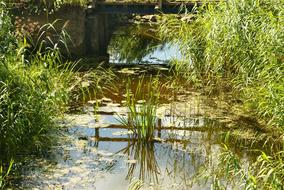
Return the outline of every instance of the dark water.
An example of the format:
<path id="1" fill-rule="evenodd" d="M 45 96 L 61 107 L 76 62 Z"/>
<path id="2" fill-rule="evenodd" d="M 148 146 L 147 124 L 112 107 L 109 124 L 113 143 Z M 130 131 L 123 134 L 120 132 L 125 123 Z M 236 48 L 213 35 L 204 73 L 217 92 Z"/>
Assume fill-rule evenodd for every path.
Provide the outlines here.
<path id="1" fill-rule="evenodd" d="M 109 48 L 110 62 L 114 64 L 139 64 L 161 64 L 154 66 L 119 67 L 114 70 L 118 77 L 115 82 L 116 89 L 109 89 L 104 93 L 105 97 L 98 99 L 90 99 L 84 106 L 83 113 L 67 115 L 61 124 L 63 128 L 59 140 L 58 146 L 52 147 L 45 159 L 36 159 L 24 168 L 22 182 L 17 186 L 26 189 L 86 189 L 109 190 L 124 190 L 128 188 L 132 180 L 142 179 L 144 185 L 141 189 L 170 189 L 174 190 L 191 189 L 210 189 L 211 182 L 206 180 L 196 181 L 197 175 L 206 164 L 217 165 L 217 157 L 222 151 L 222 143 L 220 135 L 224 128 L 216 114 L 217 110 L 208 103 L 208 98 L 192 90 L 180 88 L 179 92 L 173 97 L 167 95 L 157 109 L 157 115 L 160 128 L 155 131 L 155 142 L 139 142 L 135 140 L 128 129 L 120 124 L 118 115 L 126 116 L 128 111 L 124 104 L 126 84 L 129 78 L 136 85 L 142 73 L 148 76 L 154 73 L 160 73 L 160 80 L 166 80 L 170 74 L 168 67 L 164 65 L 172 59 L 182 59 L 178 47 L 154 38 L 150 38 L 145 29 L 131 27 L 118 30 L 113 38 Z M 162 93 L 168 94 L 169 90 Z M 94 106 L 98 101 L 98 107 Z"/>

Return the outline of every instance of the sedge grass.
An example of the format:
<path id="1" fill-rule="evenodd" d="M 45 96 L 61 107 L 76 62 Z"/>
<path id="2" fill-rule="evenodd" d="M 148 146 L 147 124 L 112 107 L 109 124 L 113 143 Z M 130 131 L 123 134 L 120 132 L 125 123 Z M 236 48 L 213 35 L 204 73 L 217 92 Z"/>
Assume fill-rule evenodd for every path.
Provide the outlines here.
<path id="1" fill-rule="evenodd" d="M 154 131 L 156 126 L 157 120 L 156 111 L 159 98 L 159 83 L 157 79 L 150 77 L 148 83 L 143 75 L 138 82 L 136 89 L 132 90 L 132 84 L 130 80 L 128 81 L 126 89 L 126 102 L 128 110 L 128 117 L 126 118 L 119 116 L 119 121 L 125 126 L 129 128 L 134 134 L 137 139 L 143 141 L 149 141 L 153 140 L 154 136 Z"/>
<path id="2" fill-rule="evenodd" d="M 189 13 L 185 15 L 183 19 L 178 19 L 173 16 L 165 16 L 161 21 L 159 30 L 163 38 L 168 38 L 181 46 L 181 50 L 185 58 L 183 62 L 175 61 L 173 67 L 175 74 L 186 79 L 201 88 L 205 88 L 215 89 L 221 87 L 225 84 L 229 90 L 233 90 L 243 103 L 243 108 L 247 115 L 257 118 L 259 122 L 273 133 L 270 138 L 278 137 L 283 138 L 284 122 L 284 92 L 284 66 L 283 62 L 284 42 L 284 19 L 283 15 L 284 9 L 284 0 L 274 0 L 270 1 L 262 0 L 232 0 L 230 1 L 222 1 L 216 4 L 209 4 L 204 7 L 194 8 L 194 14 Z M 261 152 L 256 160 L 248 166 L 234 153 L 225 147 L 224 153 L 220 157 L 221 161 L 217 169 L 215 167 L 211 173 L 206 168 L 204 173 L 212 182 L 211 189 L 283 189 L 284 184 L 283 167 L 283 149 L 276 152 L 272 151 L 268 154 Z M 229 180 L 229 184 L 224 183 Z"/>
<path id="3" fill-rule="evenodd" d="M 3 167 L 5 166 L 1 165 L 0 166 L 0 189 L 4 189 L 7 184 L 6 183 L 8 177 L 12 169 L 14 162 L 14 160 L 11 160 L 7 169 Z"/>
<path id="4" fill-rule="evenodd" d="M 284 34 L 283 20 L 284 2 L 281 0 L 268 1 L 264 0 L 233 0 L 231 1 L 222 1 L 216 4 L 209 4 L 204 7 L 194 8 L 194 14 L 188 13 L 181 21 L 173 16 L 164 16 L 161 22 L 159 31 L 164 38 L 168 38 L 180 45 L 186 61 L 182 62 L 175 62 L 175 68 L 178 68 L 177 73 L 181 76 L 193 81 L 195 85 L 207 88 L 217 88 L 226 85 L 229 89 L 233 89 L 240 97 L 245 104 L 244 108 L 250 113 L 254 114 L 268 126 L 283 129 L 284 91 L 284 66 L 283 62 L 284 42 Z"/>
<path id="5" fill-rule="evenodd" d="M 128 190 L 140 190 L 143 186 L 143 181 L 138 179 L 133 178 L 131 181 L 130 186 L 129 184 Z"/>

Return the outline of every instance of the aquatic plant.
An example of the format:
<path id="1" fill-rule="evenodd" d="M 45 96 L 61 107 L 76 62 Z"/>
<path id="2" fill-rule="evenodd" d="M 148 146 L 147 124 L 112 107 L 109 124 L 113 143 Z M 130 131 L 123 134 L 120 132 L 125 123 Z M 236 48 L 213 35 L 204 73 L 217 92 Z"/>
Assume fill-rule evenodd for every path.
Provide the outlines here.
<path id="1" fill-rule="evenodd" d="M 182 62 L 177 60 L 172 62 L 174 74 L 185 79 L 200 89 L 209 89 L 209 92 L 216 92 L 216 88 L 226 92 L 233 91 L 244 104 L 243 109 L 247 115 L 258 119 L 262 126 L 254 128 L 258 135 L 260 128 L 274 133 L 265 134 L 264 145 L 269 139 L 283 136 L 284 118 L 284 74 L 283 54 L 284 50 L 284 32 L 283 22 L 284 2 L 280 0 L 269 1 L 261 0 L 233 0 L 214 3 L 194 9 L 194 14 L 188 13 L 181 19 L 172 16 L 166 16 L 162 19 L 159 31 L 164 38 L 170 39 L 181 46 L 181 50 L 185 58 Z M 203 173 L 212 183 L 212 189 L 225 189 L 234 187 L 244 189 L 283 189 L 283 147 L 279 152 L 274 152 L 269 148 L 271 152 L 267 153 L 261 152 L 256 161 L 252 161 L 249 165 L 242 160 L 226 146 L 220 157 L 221 161 L 218 167 L 209 172 L 209 164 Z M 254 142 L 262 145 L 262 138 L 256 136 Z M 244 129 L 237 138 L 243 138 Z M 229 185 L 223 182 L 229 180 Z"/>
<path id="2" fill-rule="evenodd" d="M 114 80 L 115 80 L 117 76 L 116 76 L 111 68 L 105 68 L 101 65 L 100 65 L 93 68 L 83 72 L 79 75 L 75 75 L 73 78 L 72 83 L 73 84 L 69 87 L 74 90 L 72 90 L 72 97 L 71 95 L 72 100 L 71 100 L 69 105 L 73 108 L 77 108 L 81 106 L 82 105 L 78 103 L 84 103 L 89 100 L 92 99 L 97 100 L 101 98 L 104 97 L 105 92 L 106 93 L 110 93 L 116 90 L 116 88 Z M 78 62 L 78 65 L 83 65 L 84 68 L 84 63 L 82 62 Z M 97 101 L 96 102 L 95 109 L 99 106 Z"/>
<path id="3" fill-rule="evenodd" d="M 249 159 L 248 160 L 249 156 L 244 158 L 237 154 L 228 146 L 224 144 L 223 148 L 221 149 L 221 153 L 217 155 L 217 159 L 211 157 L 205 164 L 203 168 L 200 168 L 198 174 L 192 178 L 195 184 L 196 182 L 209 181 L 211 184 L 211 189 L 249 189 L 247 190 L 256 189 L 268 189 L 275 190 L 282 189 L 284 184 L 283 177 L 283 172 L 284 166 L 283 161 L 283 151 L 278 152 L 270 156 L 262 151 L 254 150 L 250 150 L 249 154 L 253 154 L 254 159 Z"/>
<path id="4" fill-rule="evenodd" d="M 128 190 L 140 190 L 143 186 L 143 181 L 138 179 L 132 179 L 130 184 L 128 188 Z"/>
<path id="5" fill-rule="evenodd" d="M 6 171 L 3 166 L 4 165 L 0 165 L 0 189 L 4 189 L 4 188 L 6 185 L 7 178 L 9 175 L 11 171 L 12 167 L 14 163 L 14 160 L 11 160 L 7 169 Z"/>
<path id="6" fill-rule="evenodd" d="M 128 117 L 126 118 L 119 115 L 119 120 L 122 124 L 130 129 L 134 134 L 136 139 L 139 140 L 151 141 L 154 137 L 154 132 L 156 125 L 157 120 L 156 113 L 157 106 L 159 97 L 159 82 L 156 78 L 150 77 L 149 81 L 145 82 L 145 76 L 142 76 L 133 92 L 131 89 L 132 85 L 131 80 L 128 81 L 126 89 L 126 105 L 128 109 Z"/>
<path id="7" fill-rule="evenodd" d="M 283 156 L 283 152 L 278 152 L 273 156 L 269 156 L 263 152 L 258 156 L 257 160 L 253 163 L 247 168 L 245 166 L 246 164 L 242 161 L 233 153 L 229 150 L 227 146 L 224 146 L 224 152 L 220 156 L 222 164 L 220 162 L 219 167 L 221 173 L 225 171 L 225 176 L 231 178 L 231 181 L 235 181 L 236 185 L 240 185 L 247 189 L 281 189 L 284 183 L 283 178 L 284 180 L 284 176 L 283 169 L 284 171 Z"/>
<path id="8" fill-rule="evenodd" d="M 283 20 L 284 2 L 281 0 L 268 1 L 262 0 L 232 0 L 208 5 L 194 9 L 194 14 L 187 14 L 181 20 L 173 16 L 166 16 L 162 19 L 159 31 L 164 38 L 169 38 L 180 45 L 187 61 L 181 62 L 175 62 L 175 66 L 176 70 L 181 76 L 193 81 L 192 84 L 198 84 L 198 87 L 202 87 L 214 89 L 225 86 L 227 90 L 232 89 L 239 94 L 250 113 L 254 113 L 269 126 L 282 129 L 284 124 L 283 112 L 284 108 L 284 85 L 284 74 L 283 53 L 284 35 Z"/>

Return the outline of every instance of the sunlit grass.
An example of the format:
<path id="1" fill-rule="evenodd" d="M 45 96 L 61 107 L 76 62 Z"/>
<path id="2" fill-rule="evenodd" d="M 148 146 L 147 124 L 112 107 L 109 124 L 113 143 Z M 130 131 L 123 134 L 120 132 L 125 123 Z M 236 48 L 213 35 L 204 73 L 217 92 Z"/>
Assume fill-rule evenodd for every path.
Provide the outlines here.
<path id="1" fill-rule="evenodd" d="M 11 160 L 7 168 L 2 165 L 2 163 L 0 163 L 0 189 L 4 189 L 7 184 L 6 183 L 8 177 L 12 169 L 14 162 L 14 160 Z"/>
<path id="2" fill-rule="evenodd" d="M 128 188 L 128 190 L 140 190 L 143 186 L 143 181 L 138 179 L 132 179 L 130 184 Z"/>
<path id="3" fill-rule="evenodd" d="M 231 181 L 235 181 L 236 185 L 240 185 L 246 189 L 281 189 L 284 183 L 283 178 L 284 180 L 284 167 L 283 152 L 277 152 L 274 156 L 270 156 L 262 152 L 258 157 L 256 161 L 246 168 L 246 165 L 234 154 L 225 146 L 224 152 L 220 155 L 221 161 L 219 165 L 220 169 L 216 174 L 220 174 L 225 171 L 225 177 L 231 178 Z"/>
<path id="4" fill-rule="evenodd" d="M 148 82 L 143 81 L 145 80 L 144 75 L 139 81 L 136 87 L 136 89 L 132 90 L 131 89 L 132 84 L 130 80 L 127 84 L 126 91 L 126 105 L 128 109 L 128 114 L 127 118 L 119 116 L 119 120 L 123 125 L 128 127 L 134 133 L 135 137 L 139 140 L 149 141 L 153 140 L 154 136 L 154 131 L 156 126 L 157 120 L 156 111 L 158 103 L 159 97 L 159 83 L 157 79 L 151 77 Z"/>
<path id="5" fill-rule="evenodd" d="M 215 89 L 226 85 L 226 89 L 233 89 L 237 94 L 241 93 L 241 98 L 249 112 L 257 114 L 259 119 L 265 121 L 267 125 L 282 128 L 283 130 L 284 90 L 283 41 L 283 15 L 284 5 L 283 1 L 267 1 L 263 0 L 257 1 L 252 1 L 235 0 L 216 4 L 211 4 L 207 6 L 195 9 L 195 14 L 187 14 L 181 20 L 173 16 L 165 16 L 161 22 L 160 29 L 161 35 L 179 44 L 185 56 L 185 61 L 181 62 L 175 62 L 174 67 L 179 75 L 191 81 L 195 85 Z"/>
<path id="6" fill-rule="evenodd" d="M 34 47 L 35 49 L 31 51 L 30 44 L 25 36 L 16 36 L 14 30 L 11 19 L 9 16 L 8 7 L 4 3 L 0 3 L 0 46 L 0 56 L 1 58 L 0 67 L 0 159 L 1 164 L 0 186 L 6 185 L 7 177 L 11 171 L 12 161 L 9 168 L 9 161 L 14 157 L 16 165 L 20 162 L 27 156 L 31 154 L 37 154 L 47 149 L 54 139 L 51 134 L 58 129 L 55 119 L 63 115 L 68 108 L 67 106 L 69 102 L 72 89 L 70 84 L 74 74 L 73 70 L 74 64 L 70 63 L 63 64 L 63 59 L 55 43 L 50 46 L 41 42 Z"/>

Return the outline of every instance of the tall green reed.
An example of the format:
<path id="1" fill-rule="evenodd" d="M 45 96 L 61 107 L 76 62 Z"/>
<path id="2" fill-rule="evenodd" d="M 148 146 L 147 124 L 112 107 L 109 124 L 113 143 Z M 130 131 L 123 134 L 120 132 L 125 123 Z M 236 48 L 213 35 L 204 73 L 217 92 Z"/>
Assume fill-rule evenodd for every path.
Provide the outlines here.
<path id="1" fill-rule="evenodd" d="M 7 169 L 5 168 L 4 167 L 1 162 L 0 169 L 0 189 L 4 189 L 7 184 L 6 183 L 8 177 L 12 169 L 13 163 L 14 165 L 14 160 L 11 160 Z"/>
<path id="2" fill-rule="evenodd" d="M 283 152 L 279 152 L 272 156 L 269 156 L 265 153 L 261 151 L 255 150 L 250 150 L 250 155 L 254 155 L 253 160 L 248 154 L 246 157 L 242 157 L 235 152 L 228 146 L 224 144 L 221 153 L 212 157 L 205 163 L 204 167 L 200 169 L 197 173 L 197 175 L 192 178 L 193 183 L 205 182 L 211 184 L 211 189 L 217 190 L 226 189 L 239 189 L 254 190 L 258 189 L 263 190 L 269 189 L 274 190 L 283 189 L 283 183 L 284 185 L 283 176 L 283 171 L 284 167 L 283 162 Z"/>
<path id="3" fill-rule="evenodd" d="M 130 79 L 127 84 L 126 91 L 126 105 L 128 109 L 128 117 L 126 118 L 119 116 L 119 121 L 124 125 L 130 128 L 133 132 L 136 138 L 143 141 L 149 141 L 153 140 L 154 136 L 154 132 L 156 125 L 157 120 L 156 111 L 159 99 L 159 82 L 157 78 L 150 77 L 147 81 L 143 75 L 136 86 L 135 84 L 135 89 L 133 89 L 133 84 Z"/>
<path id="4" fill-rule="evenodd" d="M 206 87 L 218 88 L 225 85 L 227 89 L 232 89 L 241 94 L 241 97 L 247 108 L 255 113 L 270 126 L 274 126 L 283 129 L 284 76 L 283 53 L 284 36 L 283 33 L 284 29 L 283 24 L 284 19 L 283 14 L 284 6 L 284 2 L 280 0 L 269 1 L 261 0 L 232 0 L 232 1 L 208 4 L 205 6 L 194 9 L 194 14 L 188 14 L 181 20 L 172 16 L 166 17 L 161 21 L 160 30 L 162 36 L 180 44 L 181 48 L 185 55 L 186 61 L 182 62 L 175 62 L 175 67 L 179 68 L 179 75 L 193 81 L 193 84 L 197 84 Z"/>
<path id="5" fill-rule="evenodd" d="M 219 164 L 219 174 L 223 173 L 226 177 L 231 179 L 231 181 L 234 181 L 236 186 L 240 186 L 246 189 L 282 189 L 284 183 L 283 178 L 284 180 L 283 172 L 284 168 L 283 159 L 283 152 L 279 152 L 273 156 L 268 156 L 265 152 L 260 152 L 260 154 L 257 158 L 256 161 L 249 165 L 245 164 L 243 160 L 242 162 L 239 157 L 234 154 L 226 145 L 224 151 L 220 156 L 221 161 Z"/>
<path id="6" fill-rule="evenodd" d="M 143 181 L 138 179 L 132 179 L 130 184 L 128 188 L 128 190 L 140 190 L 143 186 Z"/>

